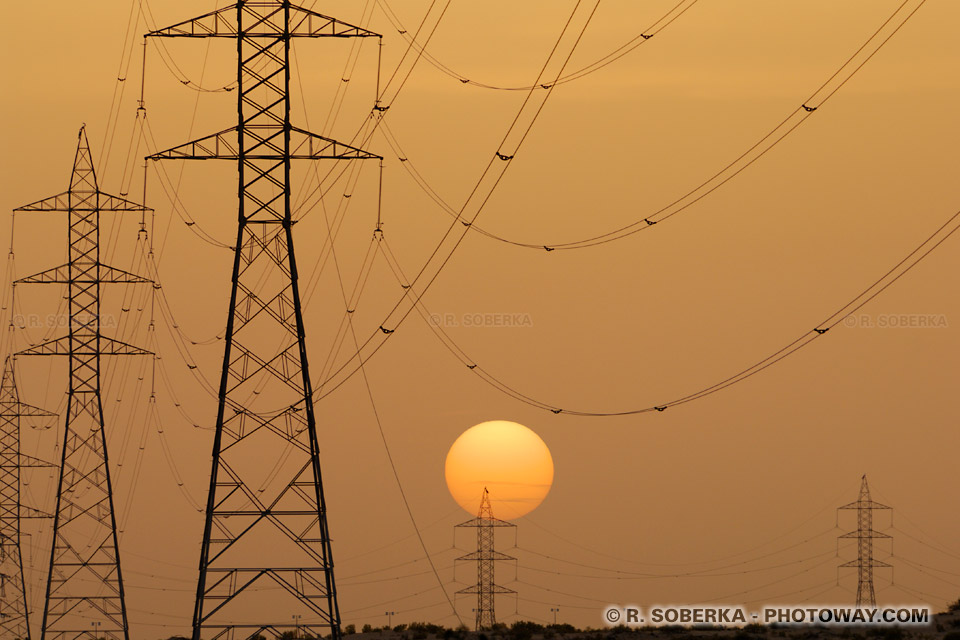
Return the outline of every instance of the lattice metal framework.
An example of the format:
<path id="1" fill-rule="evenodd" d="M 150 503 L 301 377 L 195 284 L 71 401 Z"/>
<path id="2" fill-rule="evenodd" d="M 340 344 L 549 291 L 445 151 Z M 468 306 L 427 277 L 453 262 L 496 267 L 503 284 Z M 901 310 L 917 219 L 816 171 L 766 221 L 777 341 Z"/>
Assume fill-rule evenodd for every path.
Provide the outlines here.
<path id="1" fill-rule="evenodd" d="M 128 640 L 128 627 L 101 398 L 101 355 L 151 355 L 146 351 L 100 334 L 100 299 L 101 283 L 150 283 L 144 278 L 100 263 L 100 212 L 105 211 L 144 213 L 145 206 L 99 191 L 86 132 L 81 128 L 68 191 L 16 209 L 25 212 L 67 212 L 69 263 L 17 281 L 23 283 L 67 285 L 69 334 L 22 350 L 19 355 L 60 355 L 69 357 L 69 386 L 51 553 L 41 637 L 62 640 L 97 637 Z"/>
<path id="2" fill-rule="evenodd" d="M 888 510 L 892 508 L 876 502 L 871 499 L 867 478 L 863 475 L 858 500 L 838 508 L 842 510 L 857 510 L 858 524 L 857 530 L 839 536 L 840 539 L 856 539 L 858 543 L 858 559 L 845 563 L 840 567 L 854 567 L 858 569 L 858 581 L 856 607 L 876 607 L 876 599 L 873 580 L 873 568 L 887 568 L 893 565 L 874 559 L 873 554 L 873 539 L 891 539 L 892 536 L 873 530 L 873 510 Z"/>
<path id="3" fill-rule="evenodd" d="M 514 523 L 494 518 L 487 488 L 484 489 L 477 518 L 455 525 L 459 528 L 477 528 L 477 550 L 458 558 L 458 561 L 477 561 L 477 584 L 458 590 L 458 594 L 477 594 L 476 619 L 476 631 L 490 629 L 496 624 L 495 607 L 495 595 L 515 593 L 515 591 L 499 585 L 495 584 L 495 561 L 516 560 L 511 556 L 495 550 L 495 529 L 502 527 L 517 527 Z"/>
<path id="4" fill-rule="evenodd" d="M 53 413 L 20 402 L 13 369 L 13 359 L 7 356 L 0 385 L 0 638 L 16 640 L 30 640 L 29 609 L 25 591 L 25 583 L 21 545 L 21 522 L 23 518 L 51 517 L 39 510 L 24 506 L 21 495 L 21 469 L 31 467 L 50 467 L 55 466 L 22 453 L 20 447 L 21 417 L 55 417 Z"/>
<path id="5" fill-rule="evenodd" d="M 237 161 L 239 180 L 238 222 L 213 451 L 213 461 L 203 534 L 192 638 L 235 640 L 294 632 L 340 639 L 341 630 L 309 372 L 293 239 L 291 200 L 291 162 L 297 159 L 381 159 L 375 154 L 293 127 L 290 115 L 290 57 L 293 38 L 381 37 L 374 33 L 280 0 L 245 1 L 148 34 L 152 37 L 223 38 L 235 40 L 237 51 L 237 126 L 155 154 L 150 159 L 221 159 Z"/>

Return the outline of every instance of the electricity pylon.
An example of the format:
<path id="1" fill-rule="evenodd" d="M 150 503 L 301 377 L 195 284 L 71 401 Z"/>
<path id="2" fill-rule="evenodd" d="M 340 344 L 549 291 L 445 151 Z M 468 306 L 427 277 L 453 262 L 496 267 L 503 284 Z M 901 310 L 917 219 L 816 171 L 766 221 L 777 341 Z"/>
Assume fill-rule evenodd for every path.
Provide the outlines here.
<path id="1" fill-rule="evenodd" d="M 875 531 L 873 527 L 873 509 L 889 510 L 891 507 L 875 502 L 871 498 L 865 473 L 863 476 L 858 500 L 838 508 L 842 510 L 857 510 L 858 520 L 858 529 L 839 536 L 840 539 L 858 539 L 858 559 L 841 565 L 839 567 L 856 567 L 858 571 L 858 581 L 856 607 L 876 608 L 876 600 L 873 579 L 873 569 L 891 567 L 891 565 L 873 557 L 873 539 L 891 539 L 889 535 Z"/>
<path id="2" fill-rule="evenodd" d="M 13 369 L 13 359 L 8 356 L 5 361 L 0 390 L 0 637 L 13 640 L 30 640 L 29 608 L 26 597 L 24 571 L 21 544 L 21 522 L 23 518 L 50 517 L 36 509 L 24 506 L 21 495 L 21 469 L 31 467 L 54 467 L 52 465 L 22 453 L 20 446 L 21 417 L 55 417 L 56 414 L 20 402 Z"/>
<path id="3" fill-rule="evenodd" d="M 485 486 L 477 517 L 455 526 L 459 528 L 477 528 L 477 550 L 456 559 L 459 560 L 472 560 L 477 562 L 477 584 L 458 590 L 458 594 L 477 594 L 476 619 L 476 631 L 490 629 L 496 624 L 495 607 L 495 594 L 508 594 L 517 592 L 495 583 L 495 561 L 516 559 L 495 550 L 494 528 L 503 527 L 517 527 L 512 523 L 497 519 L 493 515 L 488 491 Z"/>
<path id="4" fill-rule="evenodd" d="M 202 543 L 193 625 L 193 640 L 236 640 L 264 635 L 277 637 L 296 628 L 313 636 L 340 639 L 341 631 L 326 506 L 322 486 L 317 433 L 294 248 L 291 197 L 291 161 L 380 159 L 377 155 L 294 127 L 290 115 L 290 57 L 293 38 L 381 37 L 375 33 L 291 4 L 285 0 L 249 0 L 146 34 L 151 37 L 222 38 L 234 40 L 237 50 L 237 126 L 155 154 L 150 159 L 221 159 L 237 161 L 239 184 L 238 222 L 213 449 L 213 459 Z"/>
<path id="5" fill-rule="evenodd" d="M 69 381 L 68 398 L 42 632 L 42 639 L 71 640 L 82 637 L 129 638 L 110 472 L 108 462 L 101 395 L 101 355 L 151 355 L 146 351 L 100 334 L 100 287 L 106 283 L 148 283 L 152 281 L 100 263 L 100 212 L 145 212 L 145 206 L 99 191 L 85 129 L 81 129 L 68 191 L 16 209 L 20 212 L 67 212 L 69 263 L 17 281 L 23 283 L 68 285 L 69 334 L 20 351 L 19 355 L 69 357 Z"/>

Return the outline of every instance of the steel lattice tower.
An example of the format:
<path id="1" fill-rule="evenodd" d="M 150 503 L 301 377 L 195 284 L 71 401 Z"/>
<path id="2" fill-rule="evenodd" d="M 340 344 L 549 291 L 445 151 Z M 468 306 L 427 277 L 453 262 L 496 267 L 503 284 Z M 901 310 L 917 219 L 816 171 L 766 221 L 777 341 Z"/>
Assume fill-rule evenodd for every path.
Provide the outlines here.
<path id="1" fill-rule="evenodd" d="M 495 562 L 501 560 L 514 560 L 516 559 L 495 550 L 494 528 L 503 527 L 517 527 L 512 523 L 498 519 L 493 516 L 488 489 L 484 488 L 477 518 L 456 525 L 456 527 L 471 527 L 477 529 L 477 551 L 461 556 L 456 560 L 471 560 L 477 562 L 477 584 L 458 590 L 458 594 L 477 594 L 476 619 L 476 631 L 490 629 L 496 624 L 495 607 L 495 594 L 515 593 L 515 591 L 495 584 Z"/>
<path id="2" fill-rule="evenodd" d="M 873 539 L 891 539 L 889 535 L 875 531 L 873 527 L 873 510 L 882 509 L 889 511 L 890 507 L 876 502 L 871 499 L 867 478 L 863 474 L 859 497 L 857 501 L 837 508 L 843 510 L 857 510 L 858 520 L 857 530 L 841 535 L 839 539 L 858 539 L 858 559 L 839 566 L 844 567 L 856 567 L 858 571 L 858 581 L 856 606 L 876 608 L 876 600 L 873 579 L 873 569 L 891 567 L 890 564 L 877 560 L 873 556 Z"/>
<path id="3" fill-rule="evenodd" d="M 146 34 L 153 37 L 222 38 L 235 40 L 237 52 L 237 126 L 156 154 L 149 159 L 224 159 L 238 162 L 238 221 L 213 450 L 213 460 L 203 534 L 192 638 L 238 640 L 265 634 L 276 637 L 295 629 L 319 637 L 329 633 L 333 640 L 340 639 L 340 621 L 319 456 L 319 450 L 294 249 L 291 201 L 291 163 L 298 159 L 381 159 L 375 155 L 292 126 L 290 114 L 290 59 L 292 38 L 381 37 L 374 33 L 280 0 L 249 0 Z M 263 589 L 278 588 L 284 599 L 269 600 Z"/>
<path id="4" fill-rule="evenodd" d="M 41 636 L 64 640 L 94 636 L 127 640 L 129 635 L 101 398 L 101 355 L 151 355 L 146 351 L 100 334 L 100 288 L 103 283 L 150 283 L 147 279 L 100 263 L 100 212 L 105 211 L 144 213 L 145 206 L 99 191 L 85 129 L 81 129 L 68 191 L 14 210 L 28 212 L 68 212 L 68 263 L 17 281 L 23 283 L 68 285 L 69 334 L 22 350 L 19 355 L 62 356 L 69 357 L 69 386 L 50 562 Z"/>
<path id="5" fill-rule="evenodd" d="M 7 357 L 0 386 L 0 637 L 13 640 L 30 640 L 29 611 L 25 591 L 25 582 L 20 541 L 22 519 L 30 517 L 49 517 L 49 515 L 23 505 L 21 497 L 21 469 L 27 467 L 49 467 L 53 465 L 23 454 L 20 449 L 21 417 L 54 417 L 54 414 L 20 402 L 14 375 L 12 358 Z"/>

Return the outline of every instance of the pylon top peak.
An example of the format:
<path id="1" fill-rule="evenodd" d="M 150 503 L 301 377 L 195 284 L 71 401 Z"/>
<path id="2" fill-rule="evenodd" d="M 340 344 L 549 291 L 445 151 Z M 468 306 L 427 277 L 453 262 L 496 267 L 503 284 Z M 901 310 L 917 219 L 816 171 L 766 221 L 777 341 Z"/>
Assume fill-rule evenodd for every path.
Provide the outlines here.
<path id="1" fill-rule="evenodd" d="M 98 190 L 94 166 L 88 139 L 85 130 L 85 124 L 81 126 L 78 135 L 78 142 L 70 184 L 70 191 L 75 192 L 97 192 Z"/>

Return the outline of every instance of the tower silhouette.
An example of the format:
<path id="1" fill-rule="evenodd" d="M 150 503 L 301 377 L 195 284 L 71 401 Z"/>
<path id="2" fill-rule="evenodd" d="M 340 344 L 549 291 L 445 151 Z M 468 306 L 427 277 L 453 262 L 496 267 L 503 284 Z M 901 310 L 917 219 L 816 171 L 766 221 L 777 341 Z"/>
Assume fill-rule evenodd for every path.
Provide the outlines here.
<path id="1" fill-rule="evenodd" d="M 890 564 L 877 560 L 873 556 L 873 539 L 891 539 L 889 535 L 875 531 L 873 527 L 873 511 L 878 509 L 889 510 L 891 507 L 875 502 L 871 498 L 865 473 L 862 478 L 858 500 L 838 508 L 842 510 L 856 510 L 858 519 L 858 529 L 839 536 L 840 539 L 856 539 L 858 543 L 858 559 L 845 563 L 840 567 L 854 567 L 858 569 L 858 582 L 856 602 L 857 607 L 876 607 L 876 599 L 873 578 L 873 569 L 891 567 Z"/>
<path id="2" fill-rule="evenodd" d="M 13 359 L 8 356 L 5 361 L 0 390 L 0 637 L 21 640 L 30 640 L 29 608 L 26 597 L 24 570 L 21 543 L 21 522 L 22 518 L 45 517 L 50 515 L 24 505 L 21 496 L 21 469 L 29 467 L 50 467 L 55 466 L 23 454 L 20 447 L 21 417 L 55 417 L 53 413 L 20 402 L 13 369 Z"/>
<path id="3" fill-rule="evenodd" d="M 476 619 L 476 631 L 490 629 L 496 624 L 495 605 L 495 594 L 515 593 L 515 591 L 495 584 L 495 561 L 516 560 L 512 557 L 495 550 L 495 528 L 506 527 L 517 527 L 512 523 L 497 519 L 493 515 L 488 491 L 485 486 L 477 517 L 455 526 L 459 528 L 477 528 L 477 550 L 456 559 L 461 561 L 466 560 L 477 561 L 477 584 L 458 590 L 458 594 L 477 594 Z"/>
<path id="4" fill-rule="evenodd" d="M 322 484 L 317 433 L 294 246 L 291 195 L 292 160 L 333 160 L 381 159 L 376 155 L 293 126 L 290 113 L 290 44 L 295 38 L 381 37 L 374 33 L 281 0 L 243 0 L 228 7 L 149 33 L 148 37 L 224 38 L 235 41 L 237 52 L 237 125 L 231 128 L 152 155 L 150 159 L 223 159 L 237 162 L 239 200 L 237 229 L 213 449 L 213 461 L 204 523 L 192 638 L 235 640 L 263 635 L 278 637 L 289 630 L 338 640 L 341 632 L 328 521 Z"/>
<path id="5" fill-rule="evenodd" d="M 49 569 L 41 638 L 70 639 L 90 636 L 92 631 L 105 638 L 129 638 L 110 472 L 108 462 L 101 396 L 101 355 L 150 355 L 149 352 L 100 334 L 100 287 L 106 283 L 150 283 L 147 279 L 100 263 L 100 212 L 144 212 L 145 206 L 99 191 L 85 128 L 81 128 L 68 191 L 16 209 L 23 212 L 67 212 L 69 263 L 16 281 L 20 283 L 67 285 L 69 317 L 68 334 L 21 351 L 18 355 L 41 356 L 67 356 L 69 363 L 69 385 Z"/>

